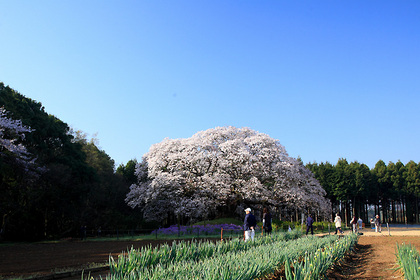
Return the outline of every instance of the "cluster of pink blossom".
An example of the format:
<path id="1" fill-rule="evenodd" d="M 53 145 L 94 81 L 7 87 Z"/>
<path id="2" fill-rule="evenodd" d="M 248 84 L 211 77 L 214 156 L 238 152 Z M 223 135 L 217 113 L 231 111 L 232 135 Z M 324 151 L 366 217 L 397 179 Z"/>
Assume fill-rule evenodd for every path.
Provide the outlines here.
<path id="1" fill-rule="evenodd" d="M 246 128 L 224 127 L 218 127 L 200 132 L 187 139 L 166 139 L 160 143 L 154 144 L 137 167 L 138 183 L 131 186 L 126 201 L 131 207 L 142 207 L 145 218 L 152 220 L 162 220 L 171 215 L 188 217 L 192 220 L 205 218 L 211 213 L 215 214 L 220 206 L 235 206 L 236 212 L 241 213 L 246 205 L 269 205 L 273 207 L 285 207 L 303 209 L 314 208 L 321 213 L 327 213 L 330 206 L 329 200 L 325 198 L 326 193 L 310 171 L 305 168 L 302 163 L 288 155 L 284 147 L 276 140 L 265 134 Z"/>
<path id="2" fill-rule="evenodd" d="M 28 153 L 26 147 L 18 141 L 25 139 L 25 134 L 33 131 L 31 128 L 24 126 L 20 120 L 14 120 L 8 117 L 5 109 L 2 106 L 0 109 L 0 151 L 7 150 L 22 160 L 29 160 Z"/>

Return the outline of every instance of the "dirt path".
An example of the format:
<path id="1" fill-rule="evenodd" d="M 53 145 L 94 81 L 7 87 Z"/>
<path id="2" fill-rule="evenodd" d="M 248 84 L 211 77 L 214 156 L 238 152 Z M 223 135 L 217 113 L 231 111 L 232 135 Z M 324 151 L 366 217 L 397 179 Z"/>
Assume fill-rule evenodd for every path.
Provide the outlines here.
<path id="1" fill-rule="evenodd" d="M 330 271 L 327 279 L 403 279 L 402 275 L 400 270 L 396 270 L 396 244 L 405 243 L 415 245 L 419 251 L 420 249 L 420 236 L 392 236 L 380 235 L 378 236 L 361 236 L 355 250 L 356 251 L 346 258 L 343 264 Z"/>

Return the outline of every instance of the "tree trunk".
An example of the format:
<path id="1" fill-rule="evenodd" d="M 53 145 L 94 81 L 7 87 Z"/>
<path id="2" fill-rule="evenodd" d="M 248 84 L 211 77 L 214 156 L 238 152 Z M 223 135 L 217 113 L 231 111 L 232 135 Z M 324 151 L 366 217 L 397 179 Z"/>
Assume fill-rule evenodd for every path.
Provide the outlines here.
<path id="1" fill-rule="evenodd" d="M 368 218 L 369 220 L 368 213 L 368 205 L 366 202 L 364 206 L 365 208 L 365 212 L 363 218 L 363 219 L 367 225 Z"/>
<path id="2" fill-rule="evenodd" d="M 352 216 L 355 216 L 356 214 L 356 199 L 357 198 L 353 197 L 352 210 Z"/>
<path id="3" fill-rule="evenodd" d="M 403 211 L 404 223 L 407 224 L 406 208 L 407 207 L 406 204 L 406 200 L 404 197 L 403 202 L 403 206 L 402 204 L 403 208 Z"/>
<path id="4" fill-rule="evenodd" d="M 398 223 L 402 223 L 402 216 L 401 197 L 400 200 L 397 202 L 396 207 L 397 221 Z"/>
<path id="5" fill-rule="evenodd" d="M 45 209 L 44 216 L 44 238 L 48 237 L 47 236 L 47 232 L 48 220 L 47 211 L 48 213 L 47 209 Z"/>
<path id="6" fill-rule="evenodd" d="M 348 212 L 347 206 L 348 204 L 346 200 L 344 209 L 345 211 L 344 216 L 345 220 L 345 224 L 347 227 L 347 212 L 348 214 L 347 210 Z"/>
<path id="7" fill-rule="evenodd" d="M 392 222 L 394 223 L 396 219 L 395 212 L 395 202 L 393 199 L 391 202 L 391 212 Z"/>

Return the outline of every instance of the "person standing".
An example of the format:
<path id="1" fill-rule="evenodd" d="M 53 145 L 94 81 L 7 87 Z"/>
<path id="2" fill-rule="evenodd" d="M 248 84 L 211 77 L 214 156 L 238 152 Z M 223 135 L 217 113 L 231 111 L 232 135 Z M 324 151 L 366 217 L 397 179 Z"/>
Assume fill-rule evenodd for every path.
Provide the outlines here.
<path id="1" fill-rule="evenodd" d="M 361 218 L 359 217 L 358 221 L 359 229 L 359 230 L 363 230 L 362 229 L 363 222 Z"/>
<path id="2" fill-rule="evenodd" d="M 267 208 L 264 208 L 263 211 L 263 228 L 265 233 L 267 234 L 271 234 L 272 230 L 272 218 L 270 213 Z"/>
<path id="3" fill-rule="evenodd" d="M 311 215 L 312 214 L 309 214 L 306 222 L 306 236 L 308 233 L 310 228 L 311 232 L 312 236 L 314 234 L 313 231 L 313 225 L 314 221 Z"/>
<path id="4" fill-rule="evenodd" d="M 352 218 L 352 221 L 351 219 L 350 223 L 352 227 L 353 232 L 356 233 L 357 231 L 357 222 L 355 214 Z"/>
<path id="5" fill-rule="evenodd" d="M 381 223 L 379 215 L 376 215 L 374 222 L 375 226 L 375 232 L 377 232 L 381 233 Z"/>
<path id="6" fill-rule="evenodd" d="M 335 218 L 334 221 L 336 229 L 335 232 L 336 235 L 338 231 L 342 234 L 344 233 L 341 228 L 341 216 L 340 218 L 339 213 L 337 213 Z"/>
<path id="7" fill-rule="evenodd" d="M 244 221 L 244 228 L 245 242 L 247 242 L 250 238 L 253 242 L 254 240 L 256 223 L 256 220 L 254 216 L 251 212 L 251 210 L 252 209 L 249 208 L 245 209 L 245 211 L 246 213 Z"/>

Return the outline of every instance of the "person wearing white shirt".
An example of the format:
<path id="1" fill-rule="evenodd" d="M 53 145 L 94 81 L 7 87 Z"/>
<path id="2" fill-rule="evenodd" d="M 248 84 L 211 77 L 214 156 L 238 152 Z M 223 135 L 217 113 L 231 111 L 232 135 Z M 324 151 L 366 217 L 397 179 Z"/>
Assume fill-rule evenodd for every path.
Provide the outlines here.
<path id="1" fill-rule="evenodd" d="M 339 213 L 337 213 L 334 221 L 336 229 L 335 233 L 336 235 L 338 231 L 342 234 L 344 233 L 341 228 L 341 220 L 342 222 L 340 215 L 339 217 Z"/>

